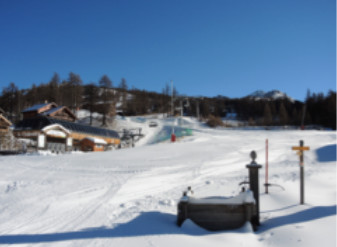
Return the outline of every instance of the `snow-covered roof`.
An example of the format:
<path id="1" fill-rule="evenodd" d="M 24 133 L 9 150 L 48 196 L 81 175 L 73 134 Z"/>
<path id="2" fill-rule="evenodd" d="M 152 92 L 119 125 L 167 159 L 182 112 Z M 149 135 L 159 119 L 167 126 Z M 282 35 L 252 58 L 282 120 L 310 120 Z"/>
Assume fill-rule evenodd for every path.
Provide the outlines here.
<path id="1" fill-rule="evenodd" d="M 21 112 L 26 112 L 35 111 L 39 110 L 39 109 L 48 105 L 52 103 L 44 103 L 42 104 L 38 104 L 34 105 L 31 107 L 25 109 Z"/>
<path id="2" fill-rule="evenodd" d="M 95 127 L 87 125 L 71 122 L 46 116 L 41 115 L 38 117 L 29 119 L 25 119 L 21 121 L 17 124 L 15 129 L 18 130 L 39 130 L 44 127 L 46 127 L 53 124 L 58 124 L 62 126 L 66 129 L 73 132 L 78 132 L 92 135 L 105 137 L 112 138 L 118 138 L 119 140 L 119 136 L 117 132 L 113 130 Z"/>
<path id="3" fill-rule="evenodd" d="M 63 108 L 63 106 L 58 106 L 60 107 L 51 108 L 51 109 L 46 111 L 41 114 L 45 115 L 49 115 Z"/>
<path id="4" fill-rule="evenodd" d="M 70 134 L 71 132 L 67 129 L 62 126 L 63 125 L 57 124 L 52 124 L 50 125 L 49 125 L 43 128 L 42 130 L 43 132 L 47 132 L 49 130 L 58 129 L 56 128 L 63 130 L 65 133 Z"/>

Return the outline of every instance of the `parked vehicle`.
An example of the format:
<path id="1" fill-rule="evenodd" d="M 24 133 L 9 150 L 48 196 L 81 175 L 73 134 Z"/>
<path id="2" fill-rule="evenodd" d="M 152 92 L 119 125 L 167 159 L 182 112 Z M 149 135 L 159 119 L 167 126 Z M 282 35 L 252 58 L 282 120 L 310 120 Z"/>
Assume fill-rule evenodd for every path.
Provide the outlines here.
<path id="1" fill-rule="evenodd" d="M 157 127 L 158 125 L 158 123 L 154 121 L 152 121 L 149 123 L 149 127 Z"/>

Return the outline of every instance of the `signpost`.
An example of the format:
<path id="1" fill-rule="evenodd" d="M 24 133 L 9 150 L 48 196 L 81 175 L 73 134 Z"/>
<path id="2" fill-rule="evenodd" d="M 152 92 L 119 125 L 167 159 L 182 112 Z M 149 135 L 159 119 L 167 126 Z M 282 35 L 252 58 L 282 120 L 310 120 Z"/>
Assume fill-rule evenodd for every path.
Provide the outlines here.
<path id="1" fill-rule="evenodd" d="M 292 147 L 292 151 L 293 150 L 297 151 L 297 155 L 299 155 L 300 159 L 300 164 L 299 162 L 300 168 L 300 204 L 304 204 L 304 161 L 303 152 L 306 151 L 310 150 L 310 147 L 306 146 L 304 146 L 304 144 L 303 140 L 300 140 L 300 146 L 296 146 Z"/>

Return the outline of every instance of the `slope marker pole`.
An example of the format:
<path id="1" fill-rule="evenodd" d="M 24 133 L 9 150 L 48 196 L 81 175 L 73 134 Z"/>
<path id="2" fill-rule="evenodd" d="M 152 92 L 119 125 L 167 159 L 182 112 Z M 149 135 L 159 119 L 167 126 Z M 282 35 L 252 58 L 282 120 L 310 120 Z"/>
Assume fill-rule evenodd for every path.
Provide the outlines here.
<path id="1" fill-rule="evenodd" d="M 266 159 L 265 174 L 265 193 L 268 194 L 268 185 L 269 187 L 268 182 L 268 139 L 266 139 L 266 148 L 265 146 L 266 152 Z"/>

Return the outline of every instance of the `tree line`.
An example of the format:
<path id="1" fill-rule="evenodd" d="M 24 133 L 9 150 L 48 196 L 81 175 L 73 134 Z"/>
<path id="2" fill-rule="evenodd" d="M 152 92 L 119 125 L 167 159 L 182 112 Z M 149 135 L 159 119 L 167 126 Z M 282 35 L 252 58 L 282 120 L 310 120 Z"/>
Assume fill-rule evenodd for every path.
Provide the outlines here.
<path id="1" fill-rule="evenodd" d="M 21 119 L 22 110 L 33 105 L 46 102 L 54 102 L 60 105 L 69 107 L 71 110 L 86 109 L 90 112 L 90 124 L 92 124 L 92 113 L 97 112 L 102 115 L 102 126 L 107 125 L 107 120 L 118 114 L 130 116 L 159 113 L 182 114 L 207 119 L 211 116 L 218 118 L 234 115 L 236 119 L 241 120 L 250 125 L 261 125 L 265 126 L 282 125 L 316 125 L 336 129 L 336 92 L 331 91 L 325 95 L 321 93 L 313 93 L 307 92 L 305 102 L 291 101 L 285 98 L 276 100 L 255 100 L 251 98 L 241 98 L 233 99 L 221 96 L 213 97 L 191 97 L 184 95 L 179 95 L 178 91 L 166 84 L 161 93 L 142 90 L 135 88 L 129 88 L 126 79 L 122 78 L 116 86 L 107 75 L 103 75 L 98 82 L 83 83 L 80 75 L 70 72 L 67 79 L 62 80 L 58 74 L 54 73 L 49 82 L 38 85 L 33 84 L 31 88 L 19 90 L 13 81 L 3 88 L 0 97 L 0 107 L 5 111 L 8 118 L 15 123 Z M 173 102 L 171 97 L 173 92 Z"/>
<path id="2" fill-rule="evenodd" d="M 122 78 L 118 85 L 115 86 L 111 79 L 107 75 L 103 75 L 98 82 L 91 82 L 84 85 L 80 75 L 70 72 L 67 79 L 61 80 L 60 76 L 56 72 L 51 78 L 49 82 L 38 85 L 34 84 L 30 88 L 19 90 L 16 84 L 12 82 L 7 86 L 3 88 L 0 97 L 0 107 L 5 111 L 8 118 L 15 123 L 21 119 L 21 111 L 36 104 L 41 104 L 47 102 L 54 102 L 59 105 L 66 106 L 74 112 L 79 109 L 87 109 L 90 113 L 90 124 L 92 124 L 92 113 L 96 112 L 102 114 L 102 126 L 107 125 L 107 119 L 112 117 L 119 113 L 126 115 L 141 115 L 149 113 L 156 113 L 167 112 L 170 99 L 168 88 L 168 83 L 163 89 L 163 93 L 150 92 L 133 88 L 129 89 L 126 79 Z M 175 95 L 177 95 L 176 89 L 174 89 Z"/>

